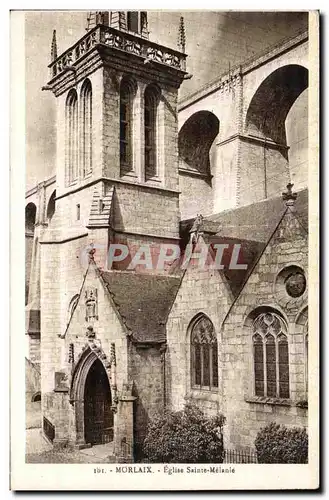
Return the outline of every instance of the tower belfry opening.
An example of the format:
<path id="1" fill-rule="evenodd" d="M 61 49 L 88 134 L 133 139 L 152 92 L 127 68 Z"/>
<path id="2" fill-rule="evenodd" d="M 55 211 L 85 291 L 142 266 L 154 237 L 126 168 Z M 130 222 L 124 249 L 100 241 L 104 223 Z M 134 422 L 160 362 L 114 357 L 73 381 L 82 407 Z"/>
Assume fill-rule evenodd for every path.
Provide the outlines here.
<path id="1" fill-rule="evenodd" d="M 87 17 L 87 22 L 86 31 L 88 31 L 92 29 L 98 25 L 99 24 L 109 25 L 109 12 L 105 11 L 89 11 Z"/>
<path id="2" fill-rule="evenodd" d="M 101 24 L 115 28 L 119 30 L 128 31 L 148 39 L 147 12 L 143 11 L 90 11 L 87 15 L 87 19 L 86 32 Z"/>

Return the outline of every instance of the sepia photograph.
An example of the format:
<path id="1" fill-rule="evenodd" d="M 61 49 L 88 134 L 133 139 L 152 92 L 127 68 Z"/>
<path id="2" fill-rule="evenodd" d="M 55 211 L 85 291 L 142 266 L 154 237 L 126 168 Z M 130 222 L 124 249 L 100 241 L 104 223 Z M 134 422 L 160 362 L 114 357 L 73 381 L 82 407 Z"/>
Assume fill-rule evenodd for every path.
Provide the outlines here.
<path id="1" fill-rule="evenodd" d="M 229 476 L 231 482 L 245 466 L 266 465 L 275 472 L 275 464 L 302 464 L 317 487 L 319 449 L 315 431 L 311 453 L 310 426 L 318 427 L 318 364 L 317 297 L 318 157 L 311 154 L 318 150 L 318 50 L 311 52 L 310 18 L 316 42 L 319 36 L 318 11 L 138 11 L 37 10 L 16 12 L 22 20 L 24 57 L 25 135 L 25 332 L 15 332 L 25 365 L 25 401 L 20 402 L 24 419 L 24 474 L 42 464 L 90 464 L 110 490 L 116 475 L 119 481 L 158 475 L 161 483 L 174 476 L 182 478 L 179 489 L 189 489 L 197 475 L 203 484 L 211 477 L 211 489 L 222 489 L 218 477 Z M 26 484 L 16 471 L 16 489 Z M 309 400 L 314 402 L 312 420 L 309 415 Z M 16 166 L 23 183 L 23 168 Z"/>

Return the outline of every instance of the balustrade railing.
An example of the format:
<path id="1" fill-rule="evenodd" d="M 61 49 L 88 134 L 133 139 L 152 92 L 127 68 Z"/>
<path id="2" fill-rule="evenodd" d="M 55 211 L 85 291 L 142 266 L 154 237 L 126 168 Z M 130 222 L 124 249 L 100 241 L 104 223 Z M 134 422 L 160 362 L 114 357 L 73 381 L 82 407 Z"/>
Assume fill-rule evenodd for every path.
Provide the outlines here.
<path id="1" fill-rule="evenodd" d="M 185 71 L 185 63 L 186 55 L 173 49 L 168 48 L 132 34 L 128 32 L 120 31 L 111 27 L 99 25 L 89 32 L 74 45 L 62 54 L 49 65 L 52 78 L 73 65 L 97 45 L 102 45 L 114 48 L 129 53 L 131 53 L 144 58 L 147 63 L 152 61 L 167 65 L 180 70 Z"/>
<path id="2" fill-rule="evenodd" d="M 257 455 L 255 451 L 241 450 L 225 450 L 223 463 L 226 464 L 254 464 L 258 463 L 257 460 Z"/>

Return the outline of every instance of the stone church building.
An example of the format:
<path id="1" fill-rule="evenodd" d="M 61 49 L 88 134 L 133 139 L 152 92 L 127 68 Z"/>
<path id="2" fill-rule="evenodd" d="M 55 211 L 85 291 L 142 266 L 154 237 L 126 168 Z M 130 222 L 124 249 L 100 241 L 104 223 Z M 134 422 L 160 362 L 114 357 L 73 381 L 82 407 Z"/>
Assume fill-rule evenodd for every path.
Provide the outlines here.
<path id="1" fill-rule="evenodd" d="M 149 35 L 150 20 L 147 12 L 110 11 L 89 13 L 86 33 L 65 51 L 58 55 L 55 31 L 52 38 L 49 82 L 42 87 L 56 103 L 56 171 L 26 192 L 26 396 L 27 410 L 41 398 L 42 431 L 54 447 L 70 445 L 80 448 L 111 443 L 113 459 L 130 461 L 139 458 L 149 419 L 158 411 L 182 408 L 187 401 L 195 401 L 208 415 L 225 414 L 224 443 L 227 449 L 252 450 L 258 429 L 272 421 L 290 426 L 307 426 L 308 356 L 308 180 L 307 142 L 300 131 L 307 129 L 308 46 L 307 24 L 269 47 L 181 97 L 180 88 L 195 78 L 189 71 L 186 37 L 188 25 L 181 16 L 177 26 L 178 44 L 175 49 L 153 41 Z M 218 244 L 226 245 L 222 269 L 190 264 L 183 270 L 177 259 L 164 269 L 129 269 L 118 262 L 108 267 L 108 252 L 112 244 L 126 245 L 132 252 L 144 245 L 152 247 L 152 260 L 159 257 L 163 244 L 180 246 L 182 253 L 192 241 L 195 254 Z M 232 245 L 240 245 L 239 264 L 235 270 L 228 264 Z"/>

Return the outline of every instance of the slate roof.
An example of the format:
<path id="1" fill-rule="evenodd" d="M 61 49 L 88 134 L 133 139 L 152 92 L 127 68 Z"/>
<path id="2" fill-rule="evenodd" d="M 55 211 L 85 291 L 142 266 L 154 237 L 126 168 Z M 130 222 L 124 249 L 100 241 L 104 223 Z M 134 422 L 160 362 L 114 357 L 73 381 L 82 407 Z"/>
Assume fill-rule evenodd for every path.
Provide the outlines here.
<path id="1" fill-rule="evenodd" d="M 278 224 L 285 210 L 286 206 L 281 196 L 256 203 L 223 212 L 206 218 L 207 221 L 218 223 L 218 234 L 239 239 L 256 241 L 266 243 Z M 297 198 L 295 202 L 295 212 L 301 223 L 306 229 L 308 226 L 308 190 L 306 189 L 297 193 Z"/>
<path id="2" fill-rule="evenodd" d="M 100 271 L 100 274 L 111 296 L 124 323 L 131 332 L 134 341 L 142 343 L 158 343 L 165 342 L 166 338 L 165 327 L 167 318 L 179 288 L 180 280 L 178 277 L 149 274 L 143 274 L 126 271 Z"/>
<path id="3" fill-rule="evenodd" d="M 286 206 L 281 196 L 269 199 L 237 208 L 224 211 L 218 214 L 212 215 L 204 218 L 203 225 L 204 232 L 216 233 L 216 235 L 241 240 L 255 241 L 266 243 L 277 225 L 285 210 Z M 297 198 L 295 202 L 295 214 L 306 230 L 308 226 L 308 189 L 297 192 Z M 181 222 L 182 237 L 192 226 L 194 219 L 190 219 Z"/>
<path id="4" fill-rule="evenodd" d="M 180 277 L 176 275 L 165 275 L 144 274 L 126 271 L 105 271 L 99 270 L 102 280 L 110 294 L 125 325 L 132 335 L 134 341 L 140 343 L 161 343 L 166 341 L 166 333 L 165 328 L 168 315 L 176 297 L 181 281 Z M 206 217 L 203 224 L 204 238 L 207 243 L 241 243 L 242 262 L 247 264 L 247 271 L 230 270 L 224 258 L 224 270 L 219 272 L 224 273 L 234 297 L 238 296 L 244 283 L 264 249 L 268 241 L 285 212 L 286 206 L 281 196 Z M 299 191 L 295 206 L 295 215 L 306 230 L 308 226 L 308 190 Z M 182 249 L 186 244 L 190 236 L 189 231 L 192 226 L 194 219 L 181 222 Z M 230 258 L 229 252 L 226 258 Z"/>
<path id="5" fill-rule="evenodd" d="M 268 241 L 281 219 L 285 211 L 286 206 L 281 196 L 273 198 L 213 215 L 204 218 L 203 225 L 204 238 L 207 243 L 222 243 L 229 244 L 231 248 L 234 243 L 241 244 L 241 263 L 247 263 L 247 270 L 230 270 L 228 266 L 230 257 L 230 252 L 223 256 L 224 273 L 234 297 L 238 295 L 242 286 L 257 260 L 263 251 Z M 297 198 L 295 202 L 295 215 L 307 232 L 308 224 L 308 190 L 304 189 L 297 193 Z M 181 233 L 182 241 L 186 244 L 189 238 L 189 231 L 192 226 L 194 219 L 191 219 L 181 222 Z"/>

